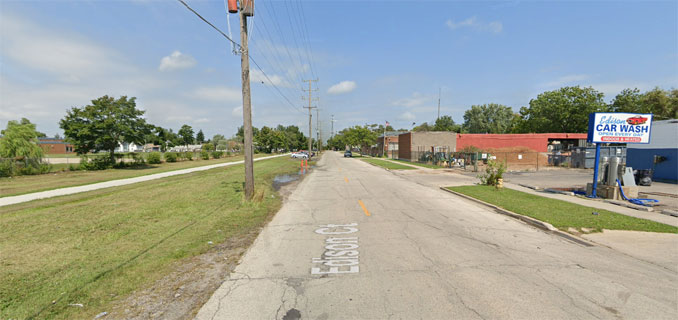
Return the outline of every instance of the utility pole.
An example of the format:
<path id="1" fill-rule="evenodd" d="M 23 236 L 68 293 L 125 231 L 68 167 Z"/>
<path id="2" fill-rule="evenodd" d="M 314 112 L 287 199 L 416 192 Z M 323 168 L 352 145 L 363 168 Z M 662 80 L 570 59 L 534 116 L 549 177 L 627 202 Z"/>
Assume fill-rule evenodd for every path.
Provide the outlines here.
<path id="1" fill-rule="evenodd" d="M 313 109 L 317 107 L 312 107 L 312 100 L 313 102 L 312 93 L 313 91 L 317 91 L 318 89 L 313 90 L 312 87 L 312 82 L 316 82 L 319 80 L 317 79 L 313 80 L 302 80 L 309 83 L 308 96 L 308 107 L 304 107 L 308 109 L 309 121 L 309 129 L 308 148 L 309 155 L 311 155 L 312 149 L 312 114 L 311 109 Z"/>
<path id="2" fill-rule="evenodd" d="M 244 154 L 245 176 L 245 196 L 247 200 L 251 200 L 254 194 L 253 152 L 253 138 L 252 125 L 251 104 L 250 81 L 249 62 L 248 39 L 247 16 L 253 16 L 253 1 L 241 1 L 240 16 L 241 54 L 242 96 L 243 94 L 243 115 L 244 137 Z"/>
<path id="3" fill-rule="evenodd" d="M 331 137 L 332 139 L 334 135 L 334 131 L 333 127 L 334 123 L 336 120 L 334 120 L 334 115 L 331 115 Z"/>
<path id="4" fill-rule="evenodd" d="M 440 117 L 440 109 L 441 93 L 441 89 L 439 86 L 439 93 L 438 106 L 438 110 L 437 119 L 441 118 Z"/>
<path id="5" fill-rule="evenodd" d="M 320 154 L 322 151 L 322 137 L 320 124 L 319 115 L 319 108 L 316 108 L 316 117 L 317 123 L 316 128 L 317 132 L 317 136 L 318 150 Z"/>

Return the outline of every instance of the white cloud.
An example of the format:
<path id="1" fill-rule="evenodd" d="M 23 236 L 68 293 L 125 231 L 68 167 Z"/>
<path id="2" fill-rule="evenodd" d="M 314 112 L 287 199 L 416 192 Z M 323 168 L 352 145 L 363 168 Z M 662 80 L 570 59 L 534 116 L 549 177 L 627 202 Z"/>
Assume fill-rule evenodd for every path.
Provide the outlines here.
<path id="1" fill-rule="evenodd" d="M 191 56 L 187 54 L 182 53 L 179 51 L 174 51 L 168 56 L 163 57 L 158 68 L 159 71 L 168 71 L 191 68 L 197 64 L 196 60 Z"/>
<path id="2" fill-rule="evenodd" d="M 204 100 L 219 102 L 237 102 L 242 100 L 242 93 L 241 89 L 222 86 L 215 87 L 203 87 L 195 89 L 190 95 L 191 97 Z"/>
<path id="3" fill-rule="evenodd" d="M 435 96 L 428 95 L 424 95 L 418 92 L 414 92 L 410 97 L 400 99 L 392 102 L 392 105 L 406 107 L 410 108 L 420 106 L 432 100 Z"/>
<path id="4" fill-rule="evenodd" d="M 327 91 L 330 94 L 339 94 L 348 93 L 356 89 L 357 85 L 354 81 L 342 81 L 330 87 Z"/>
<path id="5" fill-rule="evenodd" d="M 589 75 L 585 74 L 571 74 L 573 75 L 568 75 L 560 77 L 556 80 L 545 83 L 544 83 L 540 86 L 547 87 L 560 87 L 567 84 L 578 84 L 583 81 L 587 80 L 591 78 Z"/>
<path id="6" fill-rule="evenodd" d="M 408 111 L 405 112 L 398 116 L 398 120 L 409 121 L 415 120 L 416 118 L 416 116 L 412 113 Z"/>
<path id="7" fill-rule="evenodd" d="M 476 16 L 472 16 L 464 20 L 456 22 L 452 19 L 448 19 L 445 23 L 451 30 L 454 30 L 462 28 L 469 28 L 473 29 L 477 31 L 485 31 L 493 33 L 501 33 L 503 30 L 503 23 L 499 21 L 493 21 L 486 23 L 478 20 Z"/>

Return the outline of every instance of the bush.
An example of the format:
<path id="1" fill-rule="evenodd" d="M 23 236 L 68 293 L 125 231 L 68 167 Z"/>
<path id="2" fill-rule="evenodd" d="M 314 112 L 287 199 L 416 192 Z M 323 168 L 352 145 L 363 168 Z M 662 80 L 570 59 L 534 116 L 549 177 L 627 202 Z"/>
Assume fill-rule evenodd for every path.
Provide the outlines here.
<path id="1" fill-rule="evenodd" d="M 149 164 L 160 164 L 161 162 L 161 154 L 158 152 L 150 152 L 152 153 L 148 154 L 147 160 Z"/>
<path id="2" fill-rule="evenodd" d="M 103 170 L 111 168 L 115 163 L 107 156 L 90 156 L 84 155 L 81 157 L 80 168 L 83 170 Z"/>
<path id="3" fill-rule="evenodd" d="M 209 160 L 210 156 L 209 152 L 204 150 L 202 152 L 201 150 L 200 157 L 204 160 Z"/>
<path id="4" fill-rule="evenodd" d="M 229 157 L 233 155 L 232 154 L 230 151 L 227 151 L 226 153 L 226 157 L 227 156 Z"/>
<path id="5" fill-rule="evenodd" d="M 221 158 L 223 155 L 223 151 L 214 151 L 210 154 L 212 154 L 212 158 L 217 159 Z"/>
<path id="6" fill-rule="evenodd" d="M 17 171 L 15 160 L 11 159 L 1 159 L 0 162 L 0 177 L 10 177 L 15 175 Z"/>
<path id="7" fill-rule="evenodd" d="M 187 151 L 182 153 L 183 158 L 186 160 L 192 161 L 193 159 L 193 152 L 189 151 Z"/>
<path id="8" fill-rule="evenodd" d="M 134 161 L 131 163 L 126 163 L 125 165 L 132 167 L 138 167 L 145 166 L 146 162 L 143 156 L 143 155 L 136 153 L 131 153 L 129 154 L 130 158 Z"/>
<path id="9" fill-rule="evenodd" d="M 478 177 L 482 185 L 497 186 L 498 184 L 498 180 L 503 178 L 503 174 L 506 170 L 506 166 L 504 162 L 500 162 L 493 160 L 488 160 L 487 165 L 485 169 L 485 173 L 479 175 Z"/>
<path id="10" fill-rule="evenodd" d="M 177 161 L 177 153 L 173 152 L 167 152 L 164 154 L 165 160 L 166 162 L 170 162 L 172 163 Z"/>

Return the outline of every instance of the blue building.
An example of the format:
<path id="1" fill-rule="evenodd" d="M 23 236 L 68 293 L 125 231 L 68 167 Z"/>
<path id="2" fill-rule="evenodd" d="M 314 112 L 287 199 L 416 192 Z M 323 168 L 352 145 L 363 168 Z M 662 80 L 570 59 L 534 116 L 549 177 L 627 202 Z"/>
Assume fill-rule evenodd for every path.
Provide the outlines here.
<path id="1" fill-rule="evenodd" d="M 654 171 L 652 180 L 656 181 L 678 183 L 678 120 L 672 119 L 673 120 L 655 121 L 652 124 L 650 142 L 649 144 L 627 144 L 627 165 L 636 170 L 645 169 L 651 169 Z"/>

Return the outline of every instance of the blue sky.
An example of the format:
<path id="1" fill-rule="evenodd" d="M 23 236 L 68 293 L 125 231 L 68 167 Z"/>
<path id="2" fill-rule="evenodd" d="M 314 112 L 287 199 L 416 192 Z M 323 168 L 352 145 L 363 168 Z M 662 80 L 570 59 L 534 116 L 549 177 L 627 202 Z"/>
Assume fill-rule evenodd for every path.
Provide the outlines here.
<path id="1" fill-rule="evenodd" d="M 354 125 L 388 121 L 397 128 L 410 128 L 412 124 L 435 120 L 439 87 L 442 92 L 441 112 L 461 123 L 464 111 L 474 104 L 501 103 L 518 110 L 541 92 L 569 85 L 592 86 L 605 94 L 608 101 L 624 88 L 678 87 L 678 1 L 587 1 L 367 1 L 257 0 L 255 17 L 251 19 L 251 54 L 271 81 L 253 66 L 252 87 L 254 125 L 295 124 L 307 129 L 301 80 L 318 76 L 320 118 L 325 135 L 330 131 L 330 114 L 335 114 L 335 130 Z M 203 130 L 208 137 L 219 132 L 230 137 L 241 123 L 240 58 L 232 54 L 229 43 L 175 0 L 93 1 L 0 1 L 0 123 L 25 117 L 38 124 L 38 129 L 49 134 L 61 133 L 57 123 L 69 107 L 86 105 L 90 100 L 105 94 L 135 96 L 151 123 L 176 130 L 184 123 Z M 228 31 L 224 1 L 186 0 L 189 4 L 224 31 Z M 237 15 L 230 15 L 231 32 L 239 43 Z"/>

